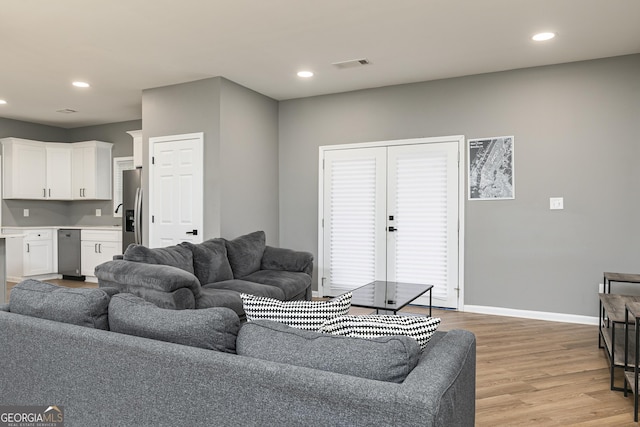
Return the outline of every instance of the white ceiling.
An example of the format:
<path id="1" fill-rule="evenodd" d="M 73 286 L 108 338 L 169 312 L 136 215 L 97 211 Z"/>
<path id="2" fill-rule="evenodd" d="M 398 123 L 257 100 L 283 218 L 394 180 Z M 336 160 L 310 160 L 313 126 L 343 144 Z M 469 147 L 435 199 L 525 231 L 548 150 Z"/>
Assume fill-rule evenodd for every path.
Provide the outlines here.
<path id="1" fill-rule="evenodd" d="M 54 0 L 0 0 L 0 98 L 8 102 L 0 107 L 0 116 L 66 128 L 141 119 L 141 93 L 144 89 L 221 76 L 273 98 L 281 100 L 413 82 L 636 53 L 640 53 L 640 0 Z M 372 62 L 370 66 L 339 70 L 331 63 L 365 57 Z M 529 37 L 539 31 L 555 31 L 558 35 L 553 41 L 535 44 Z M 307 81 L 295 76 L 300 69 L 311 69 L 316 75 Z M 71 86 L 73 80 L 89 81 L 93 87 L 82 90 Z M 79 111 L 73 115 L 55 112 L 67 108 Z"/>

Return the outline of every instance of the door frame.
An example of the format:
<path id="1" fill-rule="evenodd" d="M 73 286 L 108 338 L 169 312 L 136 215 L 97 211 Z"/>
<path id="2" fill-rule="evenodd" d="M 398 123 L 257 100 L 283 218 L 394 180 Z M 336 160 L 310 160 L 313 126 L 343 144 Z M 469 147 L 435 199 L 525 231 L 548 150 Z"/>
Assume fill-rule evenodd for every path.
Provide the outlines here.
<path id="1" fill-rule="evenodd" d="M 466 175 L 465 170 L 466 160 L 465 139 L 464 135 L 451 135 L 453 136 L 431 137 L 380 141 L 320 146 L 318 160 L 318 258 L 318 296 L 324 296 L 324 279 L 327 275 L 326 266 L 324 258 L 324 155 L 327 151 L 377 147 L 385 147 L 403 145 L 410 145 L 454 142 L 458 144 L 458 311 L 464 311 L 464 257 L 465 227 Z"/>
<path id="2" fill-rule="evenodd" d="M 153 163 L 154 150 L 157 143 L 173 142 L 183 140 L 197 140 L 198 147 L 197 148 L 201 154 L 204 152 L 204 133 L 200 132 L 195 133 L 172 135 L 155 137 L 149 137 L 148 162 L 148 169 L 149 185 L 148 198 L 149 214 L 147 217 L 148 224 L 147 228 L 148 232 L 147 242 L 150 247 L 153 240 L 154 226 L 152 209 L 154 205 L 154 199 L 155 195 L 153 174 L 151 170 Z M 202 209 L 201 211 L 195 215 L 199 215 L 199 221 L 202 226 L 202 235 L 204 235 L 204 213 Z M 202 172 L 203 186 L 203 193 L 201 196 L 204 205 L 204 157 L 202 154 L 201 157 L 203 164 Z"/>

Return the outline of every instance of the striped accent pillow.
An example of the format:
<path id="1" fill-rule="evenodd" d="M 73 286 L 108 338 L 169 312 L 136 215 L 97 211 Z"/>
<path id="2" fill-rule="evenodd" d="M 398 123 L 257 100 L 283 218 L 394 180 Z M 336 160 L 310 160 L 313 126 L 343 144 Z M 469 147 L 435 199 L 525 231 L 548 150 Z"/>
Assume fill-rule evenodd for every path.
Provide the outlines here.
<path id="1" fill-rule="evenodd" d="M 241 296 L 245 313 L 248 321 L 253 321 L 259 319 L 269 320 L 285 324 L 292 327 L 305 330 L 317 331 L 324 322 L 330 319 L 348 314 L 351 304 L 352 293 L 348 292 L 328 301 L 282 301 L 270 298 L 251 295 L 242 293 Z"/>
<path id="2" fill-rule="evenodd" d="M 419 344 L 421 348 L 425 348 L 428 342 L 441 322 L 440 318 L 416 316 L 384 315 L 373 315 L 351 316 L 345 316 L 329 319 L 321 326 L 319 331 L 336 335 L 369 339 L 382 336 L 395 335 L 404 335 L 415 339 Z"/>

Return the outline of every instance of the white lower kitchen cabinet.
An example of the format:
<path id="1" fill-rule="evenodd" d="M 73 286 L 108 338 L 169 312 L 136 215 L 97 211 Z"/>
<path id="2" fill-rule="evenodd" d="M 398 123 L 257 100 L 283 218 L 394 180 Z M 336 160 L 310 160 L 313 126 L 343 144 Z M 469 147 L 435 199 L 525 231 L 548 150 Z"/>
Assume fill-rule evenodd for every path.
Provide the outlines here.
<path id="1" fill-rule="evenodd" d="M 95 267 L 104 262 L 112 260 L 115 255 L 122 254 L 121 231 L 117 230 L 89 230 L 81 229 L 81 274 L 86 276 L 86 281 L 97 281 L 94 274 Z"/>
<path id="2" fill-rule="evenodd" d="M 41 278 L 45 276 L 50 277 L 54 277 L 57 269 L 57 257 L 53 229 L 33 229 L 29 230 L 5 229 L 2 231 L 9 236 L 14 234 L 18 237 L 9 237 L 6 241 L 7 257 L 7 276 L 9 280 L 21 280 L 26 277 L 34 277 Z"/>

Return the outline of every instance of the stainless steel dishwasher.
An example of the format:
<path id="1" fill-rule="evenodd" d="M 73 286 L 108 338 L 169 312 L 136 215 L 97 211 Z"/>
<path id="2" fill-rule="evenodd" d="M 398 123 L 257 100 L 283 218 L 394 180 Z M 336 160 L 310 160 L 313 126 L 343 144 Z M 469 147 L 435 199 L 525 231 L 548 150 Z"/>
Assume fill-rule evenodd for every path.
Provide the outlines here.
<path id="1" fill-rule="evenodd" d="M 63 279 L 79 280 L 83 280 L 86 278 L 81 275 L 81 231 L 78 229 L 58 229 L 58 273 L 63 275 Z"/>

